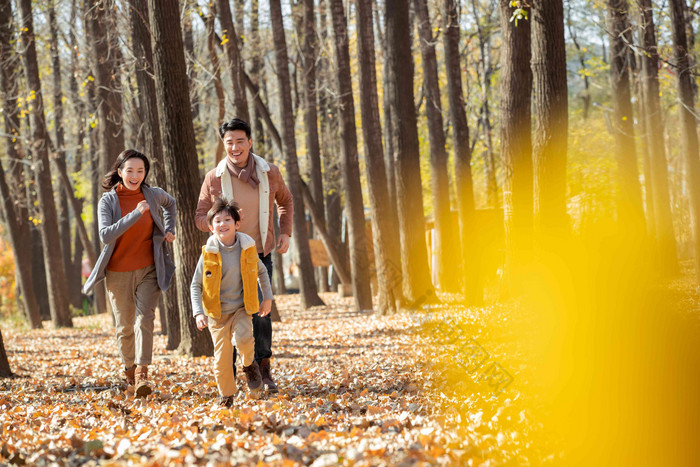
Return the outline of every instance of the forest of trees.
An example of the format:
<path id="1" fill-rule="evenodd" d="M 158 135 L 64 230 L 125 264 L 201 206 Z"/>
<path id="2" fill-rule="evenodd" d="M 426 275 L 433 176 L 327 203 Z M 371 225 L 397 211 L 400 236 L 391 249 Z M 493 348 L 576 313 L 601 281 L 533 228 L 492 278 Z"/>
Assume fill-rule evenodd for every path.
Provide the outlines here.
<path id="1" fill-rule="evenodd" d="M 194 225 L 194 210 L 203 175 L 225 156 L 217 131 L 220 122 L 236 116 L 252 122 L 254 152 L 279 166 L 294 197 L 293 244 L 302 308 L 323 304 L 318 293 L 350 285 L 357 309 L 391 313 L 438 299 L 436 292 L 456 294 L 467 305 L 483 304 L 487 289 L 497 289 L 500 297 L 517 294 L 532 262 L 564 247 L 566 239 L 589 234 L 611 219 L 663 279 L 677 274 L 686 260 L 700 281 L 700 153 L 697 130 L 697 30 L 700 5 L 696 0 L 273 0 L 0 0 L 0 48 L 2 236 L 13 252 L 12 295 L 33 329 L 49 318 L 55 326 L 72 326 L 71 310 L 82 308 L 81 269 L 84 257 L 92 266 L 100 250 L 95 216 L 102 177 L 123 148 L 138 148 L 153 160 L 150 184 L 163 187 L 177 199 L 176 279 L 159 306 L 170 348 L 191 355 L 211 354 L 211 343 L 191 319 L 189 284 L 204 238 Z M 308 239 L 319 239 L 329 253 L 333 269 L 313 266 Z M 275 258 L 275 293 L 285 293 L 281 256 Z M 104 290 L 96 288 L 93 306 L 105 312 Z"/>

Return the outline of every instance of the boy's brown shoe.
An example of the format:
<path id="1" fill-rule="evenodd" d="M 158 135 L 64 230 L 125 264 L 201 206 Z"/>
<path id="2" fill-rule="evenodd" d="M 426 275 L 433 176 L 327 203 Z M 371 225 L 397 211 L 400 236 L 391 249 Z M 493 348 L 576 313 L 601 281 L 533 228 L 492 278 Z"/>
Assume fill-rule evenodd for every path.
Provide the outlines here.
<path id="1" fill-rule="evenodd" d="M 136 365 L 134 365 L 130 368 L 124 370 L 125 377 L 127 386 L 126 389 L 127 393 L 132 394 L 134 393 L 135 385 L 135 375 Z"/>
<path id="2" fill-rule="evenodd" d="M 152 393 L 152 389 L 148 381 L 148 367 L 145 365 L 140 365 L 136 368 L 135 375 L 135 397 L 144 397 Z"/>
<path id="3" fill-rule="evenodd" d="M 245 373 L 250 396 L 254 398 L 259 398 L 262 392 L 263 386 L 262 378 L 259 367 L 258 362 L 254 361 L 251 365 L 242 368 Z"/>
<path id="4" fill-rule="evenodd" d="M 270 362 L 270 358 L 266 358 L 261 360 L 260 365 L 260 370 L 262 378 L 262 382 L 267 388 L 270 393 L 279 393 L 278 388 L 276 384 L 271 375 Z"/>

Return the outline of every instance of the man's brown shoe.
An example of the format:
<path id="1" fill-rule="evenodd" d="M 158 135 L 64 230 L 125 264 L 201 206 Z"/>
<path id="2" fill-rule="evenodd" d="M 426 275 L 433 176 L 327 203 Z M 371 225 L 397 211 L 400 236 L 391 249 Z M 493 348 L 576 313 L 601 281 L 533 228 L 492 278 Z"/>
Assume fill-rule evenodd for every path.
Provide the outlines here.
<path id="1" fill-rule="evenodd" d="M 261 360 L 260 365 L 260 369 L 263 383 L 267 388 L 270 393 L 279 393 L 278 388 L 276 384 L 271 375 L 270 362 L 270 358 L 266 358 Z"/>
<path id="2" fill-rule="evenodd" d="M 148 381 L 148 367 L 145 365 L 140 365 L 136 368 L 135 375 L 135 397 L 144 397 L 152 393 L 152 389 Z"/>

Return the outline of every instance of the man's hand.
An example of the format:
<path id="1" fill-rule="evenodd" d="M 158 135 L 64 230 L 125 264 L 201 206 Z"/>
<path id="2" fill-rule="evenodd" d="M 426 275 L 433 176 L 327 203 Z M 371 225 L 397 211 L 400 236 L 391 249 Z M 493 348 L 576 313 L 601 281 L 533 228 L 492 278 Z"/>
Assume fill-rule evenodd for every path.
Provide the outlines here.
<path id="1" fill-rule="evenodd" d="M 172 243 L 175 239 L 175 235 L 171 232 L 166 232 L 165 235 L 165 241 Z"/>
<path id="2" fill-rule="evenodd" d="M 264 317 L 270 314 L 272 301 L 271 299 L 267 299 L 269 300 L 264 300 L 260 305 L 259 311 L 259 315 L 260 317 Z"/>
<path id="3" fill-rule="evenodd" d="M 207 327 L 208 327 L 208 317 L 203 314 L 200 314 L 196 316 L 196 323 L 198 330 L 202 330 Z"/>
<path id="4" fill-rule="evenodd" d="M 289 236 L 285 234 L 281 234 L 278 238 L 277 243 L 277 252 L 281 254 L 283 254 L 287 252 L 289 248 Z"/>

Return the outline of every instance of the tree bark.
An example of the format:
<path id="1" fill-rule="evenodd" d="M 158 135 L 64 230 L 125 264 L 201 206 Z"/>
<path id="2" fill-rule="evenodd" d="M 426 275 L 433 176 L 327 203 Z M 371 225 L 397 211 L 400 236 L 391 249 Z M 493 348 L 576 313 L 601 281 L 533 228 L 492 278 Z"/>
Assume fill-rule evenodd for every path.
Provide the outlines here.
<path id="1" fill-rule="evenodd" d="M 204 241 L 204 235 L 197 229 L 188 214 L 195 211 L 200 182 L 194 130 L 192 121 L 183 44 L 177 0 L 148 0 L 150 27 L 152 33 L 153 61 L 157 99 L 157 107 L 163 144 L 164 163 L 169 192 L 176 198 L 179 214 L 177 221 L 177 239 L 175 245 L 176 280 L 181 337 L 178 351 L 189 356 L 213 355 L 213 345 L 208 331 L 199 332 L 191 313 L 189 287 Z"/>
<path id="2" fill-rule="evenodd" d="M 513 287 L 518 283 L 514 280 L 520 276 L 530 258 L 532 247 L 533 213 L 533 178 L 531 132 L 531 110 L 532 72 L 530 66 L 531 53 L 530 32 L 530 20 L 511 21 L 513 10 L 510 0 L 499 0 L 502 33 L 501 106 L 501 147 L 505 168 L 504 201 L 504 211 L 506 250 L 506 260 L 503 278 L 504 292 L 509 293 L 518 292 Z M 530 18 L 530 7 L 524 7 Z"/>
<path id="3" fill-rule="evenodd" d="M 670 0 L 669 4 L 672 28 L 673 52 L 677 88 L 678 92 L 681 127 L 681 134 L 683 141 L 683 156 L 685 167 L 686 186 L 688 191 L 690 214 L 692 226 L 696 280 L 700 283 L 700 159 L 698 149 L 697 123 L 694 115 L 693 72 L 690 66 L 688 47 L 683 12 L 686 5 L 685 0 Z"/>
<path id="4" fill-rule="evenodd" d="M 2 336 L 1 329 L 0 331 L 0 378 L 7 378 L 13 376 L 7 355 L 7 353 L 4 346 L 4 342 Z"/>
<path id="5" fill-rule="evenodd" d="M 247 122 L 249 121 L 249 115 L 244 81 L 242 75 L 243 71 L 238 42 L 238 36 L 231 15 L 230 2 L 227 0 L 217 0 L 217 12 L 222 30 L 224 49 L 228 59 L 233 87 L 236 116 Z"/>
<path id="6" fill-rule="evenodd" d="M 92 54 L 95 76 L 97 111 L 97 122 L 99 134 L 99 168 L 101 174 L 106 174 L 119 153 L 124 149 L 124 134 L 122 130 L 122 116 L 121 83 L 119 70 L 115 62 L 117 54 L 111 37 L 114 33 L 109 21 L 108 12 L 112 10 L 114 0 L 88 0 L 90 7 L 86 14 L 87 31 L 90 37 Z"/>
<path id="7" fill-rule="evenodd" d="M 636 157 L 634 133 L 633 114 L 630 94 L 629 69 L 627 47 L 625 43 L 625 36 L 629 28 L 627 0 L 608 0 L 608 28 L 611 32 L 610 43 L 610 61 L 612 96 L 614 110 L 612 122 L 615 139 L 618 170 L 618 220 L 622 228 L 628 229 L 632 232 L 643 232 L 645 228 L 644 216 Z"/>
<path id="8" fill-rule="evenodd" d="M 218 107 L 218 119 L 217 123 L 222 123 L 225 119 L 225 94 L 221 79 L 220 65 L 218 55 L 215 46 L 215 8 L 213 3 L 205 20 L 205 25 L 207 37 L 207 46 L 213 71 L 213 83 L 216 95 Z M 223 140 L 219 137 L 214 160 L 215 165 L 219 163 L 224 156 L 224 149 Z"/>
<path id="9" fill-rule="evenodd" d="M 66 282 L 63 267 L 60 245 L 56 241 L 59 237 L 58 223 L 51 179 L 49 155 L 49 137 L 44 118 L 43 97 L 41 88 L 34 35 L 31 0 L 21 0 L 19 4 L 22 21 L 21 37 L 24 48 L 23 58 L 25 74 L 29 91 L 35 97 L 31 113 L 31 120 L 35 175 L 38 186 L 39 206 L 41 217 L 40 227 L 44 257 L 47 265 L 46 276 L 52 322 L 57 327 L 73 327 L 68 301 Z"/>
<path id="10" fill-rule="evenodd" d="M 133 51 L 137 60 L 136 73 L 140 113 L 143 119 L 144 149 L 149 156 L 157 186 L 163 187 L 167 186 L 166 170 L 164 164 L 163 147 L 159 124 L 159 120 L 156 85 L 153 76 L 153 56 L 149 23 L 147 0 L 129 0 L 130 10 L 130 20 Z M 180 312 L 178 308 L 177 282 L 172 280 L 169 289 L 162 294 L 165 321 L 160 324 L 167 329 L 167 337 L 166 350 L 174 350 L 179 346 L 181 333 L 180 328 Z"/>
<path id="11" fill-rule="evenodd" d="M 381 313 L 394 313 L 403 300 L 401 291 L 399 237 L 395 227 L 398 223 L 396 212 L 391 210 L 384 159 L 384 151 L 382 143 L 382 131 L 379 110 L 374 45 L 372 0 L 356 0 L 356 22 L 358 29 L 358 52 L 362 125 L 365 156 L 365 175 L 368 182 L 374 249 L 375 266 L 377 273 L 378 295 L 378 305 Z"/>
<path id="12" fill-rule="evenodd" d="M 444 0 L 444 52 L 454 150 L 455 171 L 457 182 L 457 196 L 459 220 L 459 237 L 461 241 L 463 292 L 467 304 L 480 304 L 483 297 L 480 273 L 481 265 L 480 251 L 476 241 L 475 205 L 471 167 L 471 151 L 469 139 L 469 131 L 462 88 L 459 43 L 460 32 L 457 6 L 454 0 Z"/>
<path id="13" fill-rule="evenodd" d="M 280 0 L 270 0 L 270 15 L 272 23 L 280 101 L 282 128 L 282 138 L 286 163 L 287 183 L 293 198 L 294 207 L 292 239 L 299 255 L 300 285 L 301 305 L 302 309 L 325 304 L 318 295 L 311 261 L 302 195 L 301 195 L 299 170 L 297 156 L 289 74 L 289 63 L 281 9 Z"/>
<path id="14" fill-rule="evenodd" d="M 646 53 L 641 55 L 644 104 L 646 116 L 646 131 L 650 160 L 650 172 L 652 188 L 652 202 L 655 226 L 654 231 L 658 262 L 662 275 L 670 275 L 678 273 L 678 265 L 676 245 L 670 203 L 668 180 L 668 170 L 664 142 L 664 125 L 659 96 L 658 64 L 659 60 L 651 0 L 639 0 L 642 31 L 641 36 L 642 48 Z"/>
<path id="15" fill-rule="evenodd" d="M 397 207 L 400 229 L 402 267 L 404 281 L 403 286 L 404 296 L 414 303 L 422 302 L 434 296 L 433 286 L 430 277 L 425 234 L 425 225 L 422 192 L 419 146 L 413 88 L 414 75 L 411 41 L 408 0 L 387 0 L 385 13 L 388 47 L 388 63 L 391 68 L 391 102 L 395 109 L 395 115 L 402 117 L 396 120 L 397 143 L 396 148 L 396 171 Z"/>
<path id="16" fill-rule="evenodd" d="M 320 208 L 320 217 L 313 222 L 314 230 L 317 228 L 317 221 L 322 222 L 325 229 L 325 223 L 323 189 L 322 172 L 318 126 L 316 76 L 316 39 L 314 5 L 314 0 L 303 0 L 303 47 L 302 52 L 304 88 L 304 118 L 306 130 L 306 146 L 309 159 L 309 166 L 308 175 L 310 182 L 310 190 L 314 203 Z M 316 268 L 319 289 L 327 289 L 327 275 L 322 274 L 323 268 Z M 326 286 L 322 286 L 326 277 Z M 311 236 L 316 236 L 313 231 Z"/>
<path id="17" fill-rule="evenodd" d="M 445 291 L 452 292 L 457 291 L 459 275 L 455 273 L 454 263 L 450 258 L 460 258 L 459 245 L 456 241 L 450 206 L 449 187 L 449 178 L 447 168 L 446 140 L 442 118 L 442 110 L 435 45 L 429 14 L 427 0 L 414 0 L 414 5 L 420 41 L 420 45 L 423 67 L 423 87 L 426 99 L 426 111 L 430 149 L 431 181 L 436 245 L 438 287 Z M 468 179 L 460 179 L 460 183 L 469 183 Z"/>
<path id="18" fill-rule="evenodd" d="M 32 283 L 32 272 L 31 254 L 19 254 L 31 251 L 30 234 L 27 218 L 26 199 L 23 174 L 20 165 L 21 156 L 17 148 L 19 144 L 17 137 L 20 133 L 20 124 L 16 97 L 18 93 L 16 78 L 18 58 L 12 51 L 11 42 L 14 35 L 12 24 L 13 15 L 11 2 L 7 0 L 0 0 L 0 93 L 2 93 L 2 106 L 4 110 L 4 127 L 6 135 L 6 152 L 13 169 L 7 172 L 12 178 L 13 185 L 19 185 L 21 189 L 12 193 L 7 183 L 5 169 L 0 165 L 0 193 L 5 222 L 9 234 L 18 281 L 27 320 L 33 329 L 42 328 L 41 314 Z"/>
<path id="19" fill-rule="evenodd" d="M 563 0 L 535 0 L 532 9 L 532 67 L 534 79 L 535 109 L 537 115 L 534 148 L 534 208 L 537 237 L 543 246 L 548 245 L 547 238 L 553 236 L 559 238 L 568 230 L 568 218 L 566 210 L 566 169 L 568 122 L 568 109 L 566 53 L 564 30 Z"/>
<path id="20" fill-rule="evenodd" d="M 357 310 L 372 310 L 372 298 L 369 275 L 368 244 L 365 233 L 364 208 L 357 150 L 357 138 L 349 56 L 347 26 L 342 0 L 330 0 L 332 21 L 335 39 L 335 53 L 337 65 L 337 87 L 339 95 L 341 158 L 343 189 L 345 193 L 345 211 L 347 220 L 353 295 Z M 376 181 L 372 179 L 368 183 L 372 184 Z"/>

